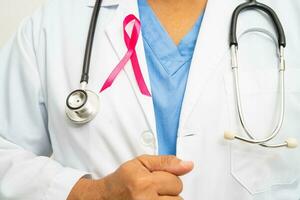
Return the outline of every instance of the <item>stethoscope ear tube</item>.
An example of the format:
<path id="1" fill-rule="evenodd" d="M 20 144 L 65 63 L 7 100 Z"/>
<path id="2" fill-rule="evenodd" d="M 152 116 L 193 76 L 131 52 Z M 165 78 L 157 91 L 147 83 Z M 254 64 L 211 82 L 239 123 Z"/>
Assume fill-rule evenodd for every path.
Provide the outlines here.
<path id="1" fill-rule="evenodd" d="M 233 75 L 234 79 L 235 95 L 236 99 L 238 116 L 242 127 L 244 131 L 250 138 L 243 137 L 232 132 L 226 131 L 224 134 L 224 138 L 228 140 L 239 140 L 247 143 L 261 145 L 259 146 L 270 148 L 280 148 L 278 147 L 296 148 L 298 145 L 298 141 L 294 138 L 290 138 L 286 140 L 282 143 L 274 144 L 268 144 L 268 142 L 276 137 L 281 129 L 283 124 L 285 108 L 285 91 L 284 76 L 285 66 L 284 51 L 284 47 L 280 46 L 280 54 L 279 58 L 280 62 L 279 71 L 280 98 L 280 109 L 279 111 L 280 115 L 277 122 L 275 127 L 271 134 L 267 137 L 262 139 L 256 139 L 253 134 L 248 127 L 245 120 L 240 92 L 239 82 L 239 78 L 238 74 L 239 68 L 237 56 L 237 46 L 233 45 L 232 44 L 231 49 L 231 58 Z"/>
<path id="2" fill-rule="evenodd" d="M 242 4 L 237 7 L 234 11 L 232 15 L 230 30 L 230 34 L 229 43 L 231 47 L 233 45 L 238 46 L 238 42 L 236 33 L 237 31 L 237 26 L 238 18 L 241 12 L 246 10 L 250 10 L 257 9 L 265 12 L 272 19 L 278 38 L 278 46 L 286 47 L 286 39 L 283 27 L 277 15 L 273 9 L 266 5 L 258 2 L 256 1 L 251 1 Z"/>

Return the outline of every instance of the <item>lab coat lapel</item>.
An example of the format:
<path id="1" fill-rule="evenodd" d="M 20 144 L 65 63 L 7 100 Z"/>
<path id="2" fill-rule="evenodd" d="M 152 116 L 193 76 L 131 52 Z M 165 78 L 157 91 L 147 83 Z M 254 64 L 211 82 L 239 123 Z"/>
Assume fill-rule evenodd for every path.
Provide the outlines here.
<path id="1" fill-rule="evenodd" d="M 138 8 L 137 1 L 127 0 L 119 1 L 119 5 L 117 9 L 111 24 L 106 27 L 105 30 L 106 35 L 110 42 L 115 52 L 119 59 L 123 57 L 127 51 L 127 48 L 124 41 L 123 36 L 123 20 L 127 15 L 132 14 L 139 18 Z M 156 128 L 154 110 L 153 105 L 152 98 L 141 94 L 137 83 L 135 77 L 132 67 L 131 62 L 130 62 L 125 66 L 124 70 L 129 80 L 141 107 L 151 130 L 155 136 L 156 132 Z M 141 33 L 136 46 L 136 50 L 138 59 L 142 73 L 149 91 L 151 91 L 149 78 L 146 60 L 144 50 L 143 42 Z"/>
<path id="2" fill-rule="evenodd" d="M 234 10 L 236 4 L 235 1 L 230 1 L 208 0 L 203 21 L 201 27 L 198 37 L 197 43 L 195 49 L 190 70 L 184 99 L 181 114 L 179 128 L 179 134 L 184 128 L 185 122 L 188 120 L 189 116 L 193 109 L 193 108 L 199 99 L 203 93 L 204 88 L 205 90 L 206 82 L 218 71 L 218 64 L 223 56 L 228 52 L 229 48 L 228 43 L 228 39 L 229 29 L 232 11 Z"/>

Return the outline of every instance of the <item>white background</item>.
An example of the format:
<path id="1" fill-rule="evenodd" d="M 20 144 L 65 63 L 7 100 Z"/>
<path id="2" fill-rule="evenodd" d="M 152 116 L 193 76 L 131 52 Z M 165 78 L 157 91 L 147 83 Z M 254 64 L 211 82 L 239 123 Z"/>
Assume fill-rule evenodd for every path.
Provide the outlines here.
<path id="1" fill-rule="evenodd" d="M 46 1 L 47 0 L 0 0 L 0 48 L 16 30 L 18 26 L 23 18 L 32 14 L 34 10 L 38 8 L 42 3 Z"/>

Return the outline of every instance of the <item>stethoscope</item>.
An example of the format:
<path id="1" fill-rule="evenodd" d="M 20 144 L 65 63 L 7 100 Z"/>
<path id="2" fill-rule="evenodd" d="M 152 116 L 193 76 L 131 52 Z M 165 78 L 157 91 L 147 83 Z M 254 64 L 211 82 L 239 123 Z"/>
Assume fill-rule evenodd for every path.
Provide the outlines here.
<path id="1" fill-rule="evenodd" d="M 251 1 L 242 4 L 237 7 L 233 12 L 230 30 L 230 40 L 231 62 L 234 80 L 235 95 L 237 107 L 238 114 L 240 122 L 244 131 L 250 138 L 247 138 L 237 135 L 231 132 L 225 132 L 224 137 L 229 140 L 237 139 L 244 142 L 254 144 L 258 144 L 263 147 L 273 148 L 286 147 L 290 148 L 294 148 L 298 146 L 298 141 L 294 138 L 290 138 L 286 139 L 283 143 L 273 144 L 268 144 L 268 142 L 276 137 L 281 129 L 283 124 L 284 119 L 285 105 L 285 91 L 284 74 L 286 66 L 285 65 L 284 50 L 286 46 L 286 40 L 284 31 L 281 23 L 276 13 L 271 8 L 264 4 L 260 3 L 255 0 L 249 0 Z M 241 12 L 247 10 L 255 10 L 255 9 L 263 11 L 272 19 L 277 34 L 279 53 L 279 75 L 280 97 L 280 112 L 278 120 L 274 129 L 269 136 L 263 139 L 256 139 L 246 124 L 241 101 L 239 82 L 239 77 L 238 73 L 239 69 L 237 56 L 238 48 L 238 43 L 236 34 L 238 17 Z"/>
<path id="2" fill-rule="evenodd" d="M 246 138 L 229 132 L 225 132 L 224 137 L 227 139 L 232 140 L 237 139 L 244 142 L 260 145 L 264 147 L 274 148 L 279 147 L 286 147 L 293 148 L 297 147 L 297 140 L 293 138 L 288 139 L 284 142 L 280 144 L 266 144 L 268 142 L 276 137 L 282 127 L 284 116 L 285 107 L 284 80 L 285 63 L 284 54 L 284 49 L 286 45 L 286 41 L 284 31 L 280 21 L 275 12 L 268 6 L 258 2 L 255 0 L 250 0 L 250 1 L 239 5 L 233 13 L 232 17 L 230 33 L 230 46 L 233 72 L 237 105 L 238 115 L 243 129 L 250 138 Z M 238 43 L 236 34 L 238 17 L 241 12 L 245 10 L 253 10 L 256 9 L 261 10 L 270 16 L 274 23 L 278 38 L 278 43 L 280 55 L 280 65 L 279 69 L 280 77 L 280 88 L 281 92 L 280 97 L 280 115 L 275 128 L 268 138 L 260 139 L 256 139 L 253 134 L 246 125 L 241 102 L 239 83 L 237 54 L 238 48 Z M 66 100 L 66 114 L 70 120 L 76 124 L 84 124 L 94 119 L 97 114 L 99 107 L 99 98 L 96 93 L 87 89 L 89 74 L 90 62 L 95 31 L 102 0 L 97 0 L 95 4 L 90 24 L 85 53 L 83 67 L 80 84 L 80 88 L 70 93 Z"/>
<path id="3" fill-rule="evenodd" d="M 97 0 L 94 7 L 89 29 L 86 45 L 83 67 L 81 77 L 80 85 L 80 89 L 75 90 L 70 93 L 66 100 L 66 114 L 71 121 L 76 124 L 84 124 L 89 122 L 94 119 L 98 112 L 99 108 L 99 99 L 98 94 L 92 91 L 87 89 L 89 78 L 89 70 L 93 44 L 96 27 L 101 6 L 103 0 Z"/>

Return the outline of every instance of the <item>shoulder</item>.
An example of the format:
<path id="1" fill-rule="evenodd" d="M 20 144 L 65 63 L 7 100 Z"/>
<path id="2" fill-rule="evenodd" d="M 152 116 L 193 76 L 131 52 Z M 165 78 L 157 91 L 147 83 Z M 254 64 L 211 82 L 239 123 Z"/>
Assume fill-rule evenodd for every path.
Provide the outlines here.
<path id="1" fill-rule="evenodd" d="M 56 20 L 60 21 L 64 19 L 68 19 L 73 16 L 76 12 L 77 15 L 81 15 L 81 13 L 85 11 L 87 7 L 87 1 L 89 0 L 49 0 L 31 16 L 32 20 L 40 21 L 45 23 L 48 22 L 50 23 Z"/>
<path id="2" fill-rule="evenodd" d="M 81 23 L 88 24 L 88 20 L 92 10 L 88 5 L 88 0 L 47 0 L 43 5 L 34 12 L 31 16 L 24 20 L 23 29 L 28 36 L 35 40 L 45 36 L 49 36 L 59 34 L 67 29 L 70 29 L 70 27 L 74 27 L 81 26 Z"/>

